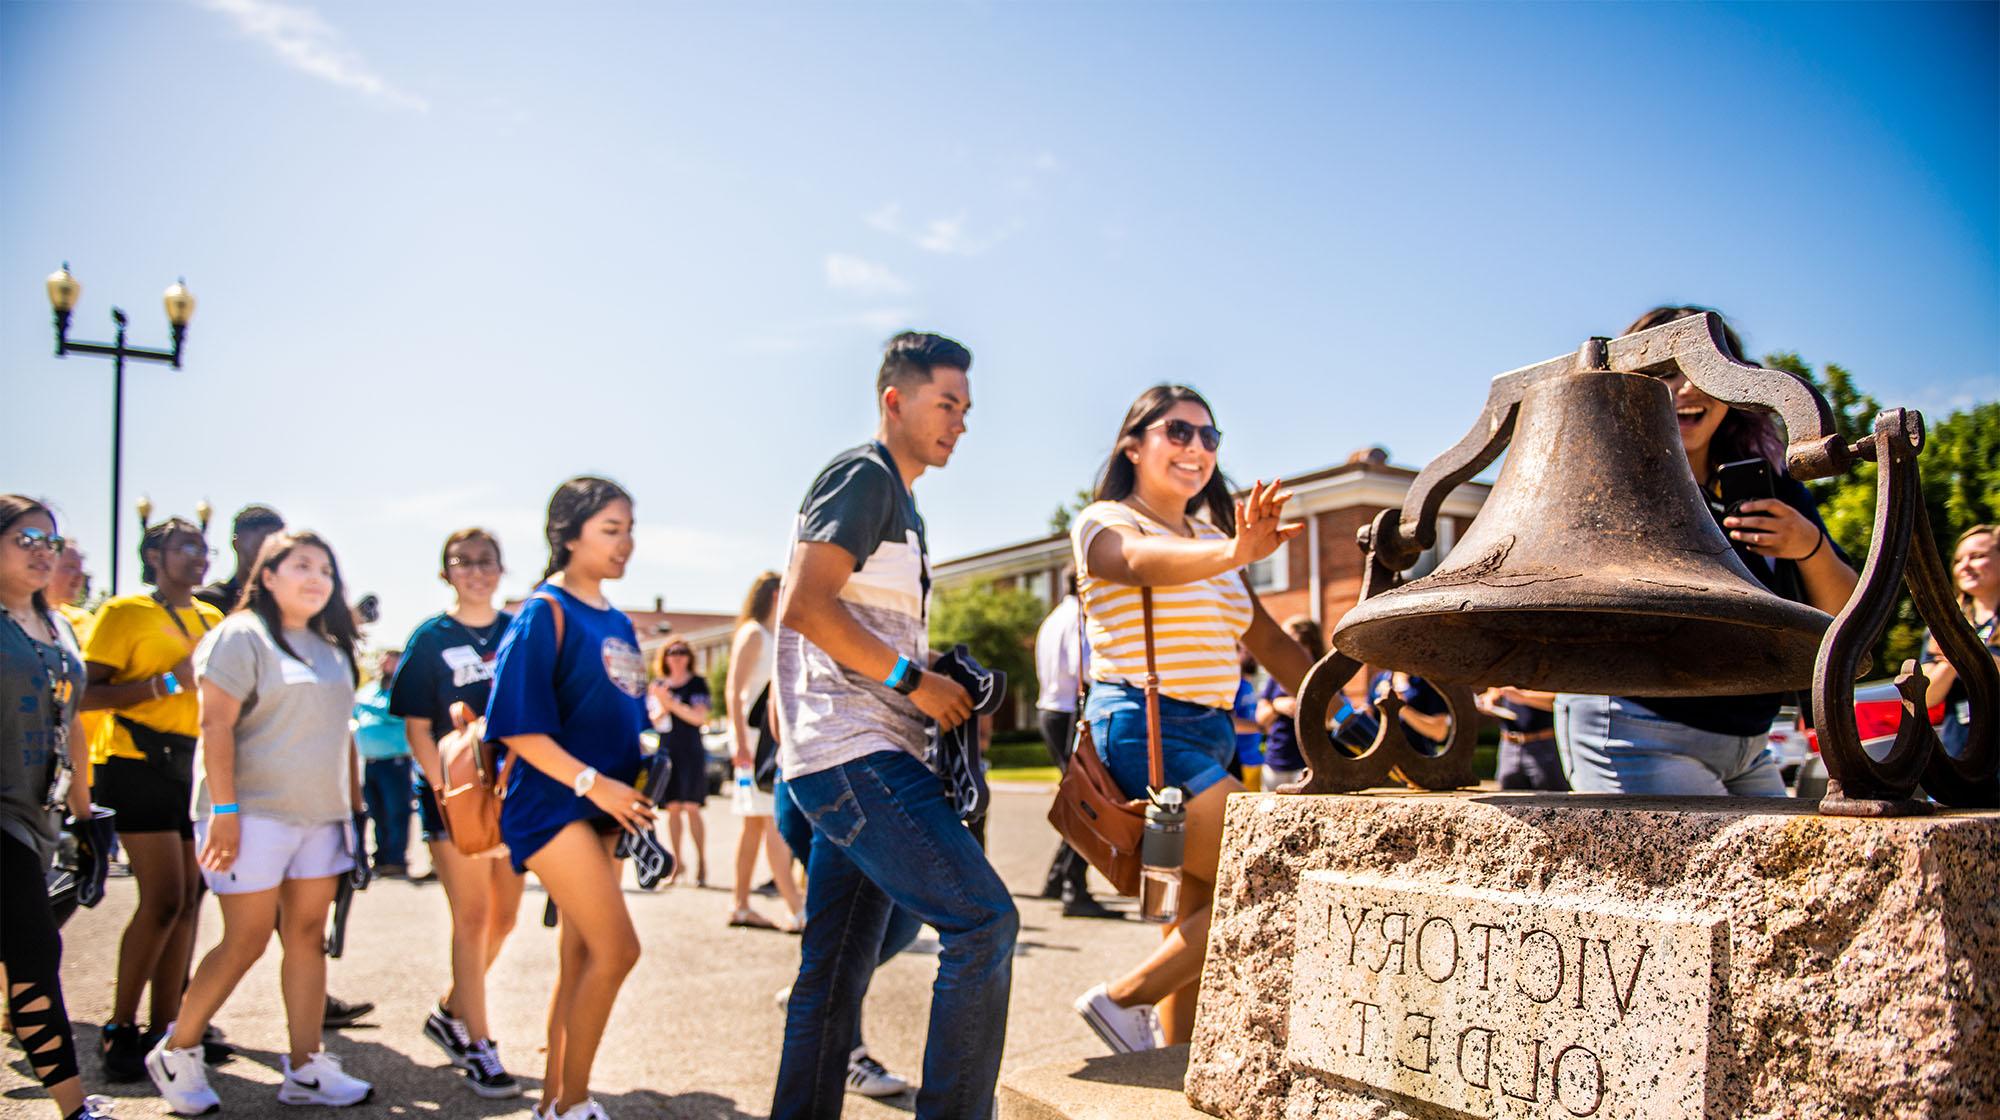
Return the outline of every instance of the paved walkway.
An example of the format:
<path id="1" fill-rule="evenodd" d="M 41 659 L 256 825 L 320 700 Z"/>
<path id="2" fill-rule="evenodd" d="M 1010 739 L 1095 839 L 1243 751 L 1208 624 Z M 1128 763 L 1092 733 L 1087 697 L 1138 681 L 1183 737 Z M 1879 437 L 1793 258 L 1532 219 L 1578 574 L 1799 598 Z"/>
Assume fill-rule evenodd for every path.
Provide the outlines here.
<path id="1" fill-rule="evenodd" d="M 645 954 L 619 999 L 596 1068 L 594 1092 L 616 1120 L 658 1117 L 761 1117 L 767 1115 L 784 1023 L 772 996 L 796 974 L 797 940 L 784 934 L 727 928 L 729 870 L 738 829 L 723 800 L 709 803 L 711 887 L 628 893 Z M 446 910 L 439 887 L 396 881 L 379 883 L 356 899 L 345 956 L 330 965 L 330 986 L 341 997 L 378 1003 L 367 1024 L 327 1038 L 350 1071 L 376 1084 L 375 1099 L 341 1116 L 524 1117 L 541 1069 L 540 1041 L 556 960 L 555 932 L 539 925 L 544 898 L 531 883 L 520 920 L 492 975 L 493 1018 L 503 1055 L 532 1091 L 523 1101 L 487 1102 L 472 1095 L 419 1032 L 426 1011 L 441 990 L 449 967 Z M 1048 788 L 997 785 L 989 838 L 996 865 L 1016 895 L 1023 918 L 1003 1072 L 1106 1052 L 1069 1005 L 1091 983 L 1139 959 L 1158 935 L 1135 918 L 1120 922 L 1062 919 L 1057 905 L 1036 899 L 1055 839 L 1045 820 Z M 148 1084 L 107 1086 L 97 1078 L 95 1025 L 109 1014 L 116 943 L 134 900 L 133 881 L 120 878 L 98 909 L 79 912 L 67 928 L 64 976 L 70 1011 L 77 1023 L 87 1089 L 117 1098 L 119 1119 L 169 1116 Z M 212 1073 L 227 1116 L 303 1115 L 274 1102 L 284 1035 L 274 945 L 219 1016 L 218 1023 L 244 1052 Z M 928 935 L 878 973 L 864 1015 L 865 1034 L 876 1057 L 914 1080 L 920 1066 L 937 943 Z M 0 1067 L 0 1117 L 54 1117 L 11 1044 Z M 849 1095 L 848 1117 L 892 1117 L 910 1112 L 910 1098 L 878 1103 Z M 204 950 L 220 929 L 212 898 L 203 916 Z M 779 912 L 776 899 L 756 900 L 767 915 Z"/>

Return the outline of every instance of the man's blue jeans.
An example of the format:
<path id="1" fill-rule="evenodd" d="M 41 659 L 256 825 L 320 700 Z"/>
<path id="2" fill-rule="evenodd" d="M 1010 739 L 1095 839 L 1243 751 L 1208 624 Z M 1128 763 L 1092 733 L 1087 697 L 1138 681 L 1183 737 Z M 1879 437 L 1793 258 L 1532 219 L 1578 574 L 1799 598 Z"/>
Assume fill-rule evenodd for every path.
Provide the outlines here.
<path id="1" fill-rule="evenodd" d="M 369 817 L 373 823 L 374 849 L 371 866 L 378 868 L 385 866 L 407 867 L 408 845 L 414 802 L 412 779 L 412 759 L 405 757 L 367 760 L 364 765 L 364 795 Z"/>
<path id="2" fill-rule="evenodd" d="M 916 1114 L 920 1118 L 991 1118 L 1010 996 L 1012 957 L 1020 921 L 1009 892 L 947 800 L 937 775 L 909 754 L 894 748 L 786 781 L 790 792 L 813 826 L 801 968 L 791 998 L 771 1120 L 839 1117 L 848 1060 L 856 1039 L 862 999 L 877 963 L 892 909 L 901 907 L 940 931 L 941 949 Z"/>

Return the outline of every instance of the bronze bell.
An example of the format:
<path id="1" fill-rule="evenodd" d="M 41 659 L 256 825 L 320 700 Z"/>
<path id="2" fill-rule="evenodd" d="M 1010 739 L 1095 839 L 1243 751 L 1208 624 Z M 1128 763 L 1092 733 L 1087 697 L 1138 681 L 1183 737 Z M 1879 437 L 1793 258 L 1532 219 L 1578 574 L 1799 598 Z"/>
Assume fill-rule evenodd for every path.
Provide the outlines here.
<path id="1" fill-rule="evenodd" d="M 1432 573 L 1359 602 L 1339 623 L 1332 642 L 1341 652 L 1371 664 L 1398 668 L 1437 682 L 1520 687 L 1569 692 L 1663 696 L 1760 693 L 1809 687 L 1829 615 L 1770 593 L 1751 575 L 1719 529 L 1692 477 L 1680 441 L 1671 393 L 1652 375 L 1611 372 L 1582 361 L 1570 374 L 1540 380 L 1526 388 L 1504 465 L 1485 505 L 1444 562 Z"/>

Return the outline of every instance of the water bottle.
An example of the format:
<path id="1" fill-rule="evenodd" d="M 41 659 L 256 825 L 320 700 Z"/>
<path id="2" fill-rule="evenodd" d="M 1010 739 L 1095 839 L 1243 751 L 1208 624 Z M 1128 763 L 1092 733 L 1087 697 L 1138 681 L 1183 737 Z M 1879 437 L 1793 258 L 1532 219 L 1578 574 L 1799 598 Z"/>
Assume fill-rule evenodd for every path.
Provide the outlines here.
<path id="1" fill-rule="evenodd" d="M 1141 846 L 1142 868 L 1140 915 L 1146 921 L 1166 923 L 1178 918 L 1178 902 L 1181 889 L 1186 817 L 1183 791 L 1177 786 L 1153 792 L 1149 800 Z"/>
<path id="2" fill-rule="evenodd" d="M 734 768 L 734 786 L 732 796 L 732 811 L 738 816 L 751 816 L 755 811 L 754 797 L 753 772 L 750 767 L 738 766 Z"/>

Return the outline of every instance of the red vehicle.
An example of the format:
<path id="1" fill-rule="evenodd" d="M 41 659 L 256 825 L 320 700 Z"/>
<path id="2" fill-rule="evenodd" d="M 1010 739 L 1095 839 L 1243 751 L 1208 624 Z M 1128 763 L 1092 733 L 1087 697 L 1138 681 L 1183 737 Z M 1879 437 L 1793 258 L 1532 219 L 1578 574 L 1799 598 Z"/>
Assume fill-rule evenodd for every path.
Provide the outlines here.
<path id="1" fill-rule="evenodd" d="M 1886 752 L 1900 726 L 1903 706 L 1902 696 L 1891 680 L 1881 680 L 1857 686 L 1855 693 L 1855 711 L 1857 727 L 1864 749 L 1877 756 Z M 1816 800 L 1824 796 L 1827 778 L 1824 764 L 1820 757 L 1816 730 L 1804 728 L 1803 733 L 1811 754 L 1798 769 L 1795 796 Z M 1941 704 L 1929 709 L 1926 714 L 1934 726 L 1942 722 L 1946 707 Z"/>

